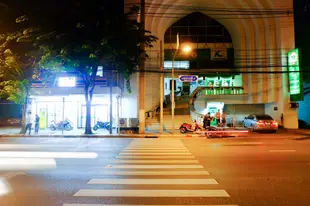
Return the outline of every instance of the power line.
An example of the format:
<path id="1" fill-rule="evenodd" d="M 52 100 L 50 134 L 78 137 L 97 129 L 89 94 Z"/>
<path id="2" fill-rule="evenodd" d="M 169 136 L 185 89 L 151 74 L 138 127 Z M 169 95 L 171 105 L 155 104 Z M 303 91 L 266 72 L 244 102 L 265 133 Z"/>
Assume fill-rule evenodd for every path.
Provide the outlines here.
<path id="1" fill-rule="evenodd" d="M 183 71 L 177 70 L 175 70 L 175 73 L 178 74 L 191 74 L 196 75 L 203 74 L 201 75 L 214 74 L 228 74 L 226 73 L 233 74 L 244 74 L 242 73 L 249 74 L 281 74 L 298 73 L 310 73 L 310 70 L 302 70 L 298 72 L 294 71 L 238 71 L 207 71 L 205 70 L 201 71 L 181 70 Z M 141 73 L 139 72 L 150 73 L 162 73 L 171 74 L 171 70 L 166 70 L 162 71 L 158 70 L 145 69 L 144 71 L 135 70 L 135 72 Z"/>
<path id="2" fill-rule="evenodd" d="M 293 9 L 291 8 L 277 9 L 272 9 L 244 8 L 236 8 L 232 7 L 228 8 L 210 7 L 196 6 L 191 6 L 183 4 L 160 4 L 146 3 L 146 5 L 149 9 L 152 8 L 159 8 L 170 9 L 172 8 L 178 10 L 196 10 L 201 11 L 199 10 L 218 11 L 233 11 L 251 12 L 286 12 L 288 11 L 293 12 Z M 137 4 L 129 3 L 125 3 L 124 6 L 127 7 L 131 7 L 136 5 Z"/>

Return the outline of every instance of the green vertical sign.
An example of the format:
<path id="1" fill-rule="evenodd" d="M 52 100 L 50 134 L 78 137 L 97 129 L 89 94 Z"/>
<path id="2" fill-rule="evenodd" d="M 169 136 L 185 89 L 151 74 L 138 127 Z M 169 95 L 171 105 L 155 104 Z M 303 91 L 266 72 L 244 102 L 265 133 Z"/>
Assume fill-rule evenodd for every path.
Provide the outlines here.
<path id="1" fill-rule="evenodd" d="M 291 101 L 299 101 L 303 100 L 303 95 L 302 84 L 303 84 L 300 71 L 300 58 L 299 49 L 296 48 L 288 52 L 288 58 L 289 84 L 290 97 Z"/>

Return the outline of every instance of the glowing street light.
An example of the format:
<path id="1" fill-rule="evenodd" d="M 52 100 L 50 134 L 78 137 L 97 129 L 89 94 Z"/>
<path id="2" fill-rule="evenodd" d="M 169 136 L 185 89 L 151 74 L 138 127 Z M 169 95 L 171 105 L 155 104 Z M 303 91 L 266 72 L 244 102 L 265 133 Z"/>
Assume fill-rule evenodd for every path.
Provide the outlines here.
<path id="1" fill-rule="evenodd" d="M 191 46 L 189 45 L 185 45 L 182 49 L 183 52 L 187 54 L 191 52 L 192 50 Z"/>

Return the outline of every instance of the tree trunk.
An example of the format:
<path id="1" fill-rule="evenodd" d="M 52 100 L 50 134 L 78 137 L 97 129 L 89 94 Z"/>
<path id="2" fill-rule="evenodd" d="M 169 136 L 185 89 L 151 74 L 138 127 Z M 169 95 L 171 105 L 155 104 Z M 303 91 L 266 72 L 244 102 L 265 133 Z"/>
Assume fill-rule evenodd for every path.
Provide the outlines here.
<path id="1" fill-rule="evenodd" d="M 85 134 L 92 134 L 91 121 L 91 103 L 92 102 L 88 101 L 86 103 L 86 119 Z"/>
<path id="2" fill-rule="evenodd" d="M 91 122 L 91 101 L 89 89 L 89 85 L 85 85 L 85 92 L 84 90 L 85 94 L 86 110 L 86 115 L 85 130 L 84 134 L 94 134 L 92 133 Z"/>
<path id="3" fill-rule="evenodd" d="M 20 134 L 24 134 L 25 132 L 25 128 L 26 122 L 25 124 L 27 109 L 27 103 L 23 105 L 22 112 L 22 118 L 21 127 L 22 125 L 21 129 Z"/>
<path id="4" fill-rule="evenodd" d="M 26 117 L 28 106 L 28 99 L 29 93 L 27 89 L 25 101 L 22 109 L 22 121 L 21 125 L 22 127 L 20 133 L 20 134 L 24 134 L 25 132 L 25 128 L 26 124 L 25 119 L 26 121 Z"/>

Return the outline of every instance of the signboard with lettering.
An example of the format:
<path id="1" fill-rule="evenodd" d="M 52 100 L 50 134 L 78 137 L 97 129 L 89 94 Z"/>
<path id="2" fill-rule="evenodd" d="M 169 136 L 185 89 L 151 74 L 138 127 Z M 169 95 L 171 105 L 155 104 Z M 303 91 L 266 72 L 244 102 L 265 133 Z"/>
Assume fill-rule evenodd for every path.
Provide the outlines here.
<path id="1" fill-rule="evenodd" d="M 288 52 L 288 67 L 289 75 L 288 73 L 289 85 L 290 97 L 291 101 L 299 101 L 303 100 L 303 93 L 302 84 L 303 84 L 300 71 L 300 54 L 298 49 L 297 48 Z"/>
<path id="2" fill-rule="evenodd" d="M 194 75 L 180 75 L 179 78 L 180 81 L 183 82 L 196 82 L 198 80 L 198 76 Z"/>
<path id="3" fill-rule="evenodd" d="M 214 61 L 223 61 L 227 60 L 227 49 L 225 48 L 221 48 L 217 49 L 211 49 L 211 60 Z"/>

